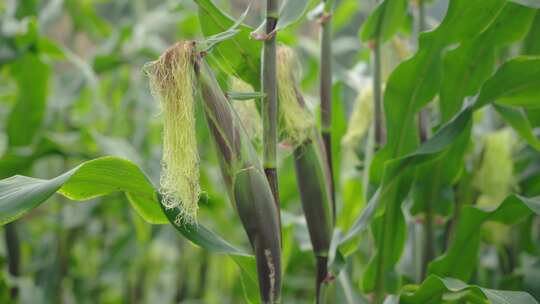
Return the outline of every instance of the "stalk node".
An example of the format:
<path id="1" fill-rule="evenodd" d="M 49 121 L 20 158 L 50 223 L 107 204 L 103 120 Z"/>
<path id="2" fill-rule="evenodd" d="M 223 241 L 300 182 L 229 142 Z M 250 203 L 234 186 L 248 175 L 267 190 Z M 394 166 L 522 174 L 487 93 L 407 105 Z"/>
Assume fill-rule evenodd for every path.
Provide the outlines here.
<path id="1" fill-rule="evenodd" d="M 378 42 L 375 40 L 369 40 L 367 44 L 368 48 L 372 50 L 374 50 L 377 45 L 378 45 Z"/>
<path id="2" fill-rule="evenodd" d="M 259 32 L 253 31 L 255 32 L 251 32 L 250 37 L 255 40 L 260 41 L 268 41 L 272 39 L 276 34 L 276 28 L 269 33 Z"/>
<path id="3" fill-rule="evenodd" d="M 333 15 L 332 13 L 328 12 L 323 12 L 320 16 L 317 21 L 319 24 L 323 25 L 327 23 L 332 19 Z"/>

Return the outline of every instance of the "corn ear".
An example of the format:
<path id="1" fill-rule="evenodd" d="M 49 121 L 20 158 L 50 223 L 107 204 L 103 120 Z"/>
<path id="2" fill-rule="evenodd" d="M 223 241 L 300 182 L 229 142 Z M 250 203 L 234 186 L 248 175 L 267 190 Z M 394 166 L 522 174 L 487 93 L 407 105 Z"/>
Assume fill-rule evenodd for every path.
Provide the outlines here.
<path id="1" fill-rule="evenodd" d="M 235 111 L 229 103 L 217 82 L 213 73 L 205 61 L 199 58 L 197 62 L 197 73 L 207 121 L 218 150 L 222 172 L 232 198 L 245 230 L 255 253 L 260 291 L 260 295 L 263 303 L 275 303 L 279 302 L 281 290 L 281 239 L 278 213 L 271 190 L 256 153 Z"/>
<path id="2" fill-rule="evenodd" d="M 484 206 L 492 206 L 499 203 L 510 193 L 514 183 L 513 170 L 512 147 L 513 138 L 510 129 L 503 129 L 486 135 L 484 139 L 484 148 L 482 156 L 482 161 L 479 169 L 474 177 L 473 184 L 477 190 L 482 192 L 476 204 Z"/>
<path id="3" fill-rule="evenodd" d="M 299 65 L 293 50 L 285 46 L 280 46 L 277 51 L 278 72 L 279 112 L 284 123 L 280 125 L 282 134 L 293 144 L 297 182 L 314 252 L 318 256 L 326 256 L 329 248 L 333 225 L 332 201 L 330 192 L 329 173 L 322 143 L 315 127 L 314 118 L 312 114 L 307 108 L 304 100 L 297 86 L 297 77 L 294 75 Z"/>
<path id="4" fill-rule="evenodd" d="M 373 119 L 373 91 L 372 87 L 366 87 L 358 96 L 353 107 L 353 111 L 350 117 L 347 130 L 342 140 L 342 144 L 347 147 L 356 148 L 364 136 L 366 134 Z"/>
<path id="5" fill-rule="evenodd" d="M 330 246 L 334 223 L 333 201 L 331 191 L 331 177 L 326 154 L 322 140 L 315 126 L 313 115 L 309 111 L 297 86 L 297 80 L 294 76 L 294 66 L 298 65 L 292 49 L 282 46 L 277 51 L 278 71 L 279 111 L 283 123 L 280 125 L 282 134 L 294 146 L 294 159 L 297 183 L 312 245 L 317 261 L 316 296 L 316 302 L 320 303 L 323 297 L 322 292 L 329 276 L 327 267 L 328 251 Z"/>
<path id="6" fill-rule="evenodd" d="M 317 132 L 313 131 L 312 139 L 294 150 L 295 166 L 298 187 L 299 189 L 303 208 L 314 252 L 316 256 L 323 257 L 327 256 L 331 240 L 333 225 L 333 217 L 330 190 L 328 186 L 328 176 L 329 172 L 325 166 L 322 144 Z"/>

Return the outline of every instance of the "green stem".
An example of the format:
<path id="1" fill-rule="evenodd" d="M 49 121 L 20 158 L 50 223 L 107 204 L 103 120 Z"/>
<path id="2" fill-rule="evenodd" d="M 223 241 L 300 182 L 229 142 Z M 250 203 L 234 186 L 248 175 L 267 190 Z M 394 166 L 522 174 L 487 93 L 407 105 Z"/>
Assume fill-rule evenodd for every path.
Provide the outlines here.
<path id="1" fill-rule="evenodd" d="M 424 31 L 426 30 L 425 11 L 425 7 L 424 0 L 418 0 L 418 14 L 419 12 L 418 28 L 419 34 Z"/>
<path id="2" fill-rule="evenodd" d="M 328 181 L 331 200 L 332 216 L 332 221 L 335 222 L 336 211 L 335 196 L 335 185 L 332 149 L 332 139 L 331 135 L 332 127 L 332 57 L 332 22 L 331 22 L 334 0 L 323 0 L 324 6 L 323 14 L 321 18 L 320 80 L 321 124 L 321 135 L 325 152 L 327 166 L 328 170 Z M 317 304 L 326 302 L 327 296 L 325 290 L 325 285 L 328 278 L 327 257 L 317 256 L 316 299 Z"/>
<path id="3" fill-rule="evenodd" d="M 17 226 L 16 221 L 5 225 L 5 239 L 7 251 L 8 264 L 8 268 L 9 274 L 13 277 L 18 277 L 20 274 L 20 244 L 17 231 Z M 16 299 L 18 296 L 18 290 L 15 286 L 10 291 L 12 299 Z"/>
<path id="4" fill-rule="evenodd" d="M 373 91 L 374 103 L 375 115 L 374 119 L 375 139 L 375 150 L 377 150 L 383 146 L 385 142 L 385 136 L 383 126 L 382 98 L 381 70 L 381 40 L 378 38 L 373 41 Z"/>
<path id="5" fill-rule="evenodd" d="M 325 295 L 322 291 L 323 288 L 328 275 L 327 264 L 327 257 L 319 256 L 317 256 L 316 259 L 317 270 L 316 285 L 316 304 L 324 303 Z"/>
<path id="6" fill-rule="evenodd" d="M 434 230 L 433 220 L 434 214 L 432 208 L 432 201 L 428 200 L 426 203 L 424 233 L 425 231 L 425 244 L 422 263 L 422 278 L 425 278 L 427 271 L 427 265 L 433 258 L 435 253 L 434 244 Z M 422 143 L 426 141 L 429 137 L 428 114 L 428 109 L 424 107 L 418 114 L 419 137 Z M 425 9 L 423 0 L 418 0 L 419 23 L 418 24 L 418 38 L 421 32 L 425 30 Z"/>
<path id="7" fill-rule="evenodd" d="M 279 212 L 279 197 L 276 162 L 277 146 L 277 106 L 276 51 L 276 32 L 274 32 L 277 23 L 278 15 L 278 1 L 274 0 L 267 0 L 266 15 L 266 33 L 268 36 L 264 43 L 262 69 L 262 80 L 261 87 L 265 95 L 262 106 L 263 133 L 264 149 L 263 155 L 264 161 L 264 170 L 272 191 L 276 205 Z"/>
<path id="8" fill-rule="evenodd" d="M 429 262 L 433 260 L 435 254 L 434 243 L 434 228 L 433 221 L 434 213 L 433 215 L 432 205 L 429 200 L 426 205 L 425 215 L 426 215 L 425 223 L 424 228 L 425 238 L 424 243 L 425 245 L 422 260 L 422 270 L 421 274 L 422 280 L 426 278 L 427 272 L 427 267 Z"/>
<path id="9" fill-rule="evenodd" d="M 334 216 L 335 218 L 335 184 L 333 172 L 331 131 L 332 127 L 332 41 L 332 29 L 331 18 L 333 2 L 332 0 L 323 0 L 324 4 L 324 11 L 321 20 L 322 33 L 321 38 L 321 53 L 320 76 L 321 119 L 321 133 L 326 153 L 326 159 L 330 173 L 330 187 L 332 199 L 332 207 Z"/>
<path id="10" fill-rule="evenodd" d="M 373 86 L 374 108 L 374 122 L 375 144 L 375 151 L 379 150 L 386 142 L 383 122 L 383 114 L 382 85 L 381 51 L 381 47 L 382 41 L 381 37 L 382 25 L 382 18 L 380 18 L 377 26 L 376 37 L 373 41 Z M 384 277 L 385 265 L 383 257 L 379 257 L 377 268 L 377 278 L 375 283 L 374 298 L 374 303 L 377 304 L 383 303 L 385 290 Z M 384 226 L 379 233 L 381 234 L 379 238 L 381 240 L 377 247 L 380 252 L 384 252 L 385 245 L 384 236 L 386 233 L 387 225 L 382 225 Z M 386 209 L 384 215 L 383 223 L 393 223 L 393 211 L 389 209 Z"/>

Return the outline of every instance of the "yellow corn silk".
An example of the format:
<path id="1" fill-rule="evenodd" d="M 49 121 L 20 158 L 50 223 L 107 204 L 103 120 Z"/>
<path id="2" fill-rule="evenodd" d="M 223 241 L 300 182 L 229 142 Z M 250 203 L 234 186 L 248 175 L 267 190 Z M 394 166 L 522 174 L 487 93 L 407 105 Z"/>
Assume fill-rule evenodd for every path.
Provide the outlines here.
<path id="1" fill-rule="evenodd" d="M 354 105 L 353 110 L 348 123 L 347 131 L 342 140 L 342 144 L 346 147 L 354 148 L 358 146 L 370 127 L 373 117 L 373 90 L 370 86 L 364 88 L 357 98 Z"/>
<path id="2" fill-rule="evenodd" d="M 511 191 L 514 185 L 512 152 L 512 148 L 514 140 L 510 129 L 504 129 L 487 134 L 484 139 L 484 147 L 480 167 L 475 176 L 473 182 L 474 187 L 481 193 L 477 201 L 477 206 L 484 207 L 493 208 L 500 204 Z M 510 240 L 509 227 L 498 223 L 486 223 L 483 228 L 482 235 L 488 241 L 497 244 L 508 243 Z"/>
<path id="3" fill-rule="evenodd" d="M 373 90 L 371 86 L 366 86 L 359 89 L 359 93 L 354 103 L 352 112 L 348 122 L 347 130 L 341 141 L 342 150 L 341 155 L 341 182 L 340 189 L 342 194 L 343 210 L 349 210 L 348 214 L 339 215 L 337 225 L 341 228 L 346 230 L 354 223 L 355 217 L 365 205 L 364 195 L 358 195 L 359 191 L 365 192 L 365 186 L 362 182 L 363 179 L 362 174 L 367 174 L 366 170 L 362 173 L 358 168 L 365 161 L 369 161 L 370 154 L 361 160 L 358 156 L 357 150 L 360 146 L 363 139 L 368 134 L 373 118 Z M 355 241 L 350 243 L 351 248 L 358 245 Z"/>
<path id="4" fill-rule="evenodd" d="M 160 192 L 162 196 L 162 204 L 167 208 L 179 208 L 180 212 L 177 219 L 177 223 L 195 223 L 199 197 L 201 192 L 199 182 L 199 162 L 195 126 L 195 111 L 193 91 L 194 87 L 194 73 L 192 63 L 193 45 L 190 41 L 176 44 L 163 53 L 158 60 L 148 64 L 145 69 L 149 77 L 150 86 L 153 98 L 160 103 L 163 120 L 163 145 L 162 168 L 160 183 Z"/>
<path id="5" fill-rule="evenodd" d="M 499 204 L 511 191 L 514 184 L 513 171 L 512 148 L 514 140 L 511 130 L 507 129 L 503 129 L 486 135 L 484 139 L 484 146 L 480 168 L 476 173 L 473 182 L 474 187 L 481 193 L 477 205 L 482 206 L 494 206 Z"/>
<path id="6" fill-rule="evenodd" d="M 290 48 L 283 46 L 279 46 L 277 50 L 277 74 L 279 109 L 279 121 L 280 137 L 289 144 L 295 147 L 300 145 L 310 137 L 315 126 L 315 119 L 305 104 L 300 104 L 296 85 L 298 82 L 298 73 L 300 67 L 294 51 Z"/>
<path id="7" fill-rule="evenodd" d="M 251 139 L 253 143 L 259 145 L 262 141 L 262 124 L 261 117 L 254 99 L 249 100 L 235 101 L 232 102 L 234 109 L 238 115 L 245 130 L 249 138 Z M 236 78 L 233 78 L 231 87 L 233 91 L 238 92 L 244 93 L 253 92 L 253 88 L 248 84 Z"/>

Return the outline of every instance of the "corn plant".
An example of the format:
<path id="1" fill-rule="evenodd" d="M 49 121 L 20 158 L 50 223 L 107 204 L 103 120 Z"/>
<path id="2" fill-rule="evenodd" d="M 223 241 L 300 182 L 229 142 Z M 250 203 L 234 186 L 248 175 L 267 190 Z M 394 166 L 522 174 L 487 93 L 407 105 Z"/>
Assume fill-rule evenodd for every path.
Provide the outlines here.
<path id="1" fill-rule="evenodd" d="M 232 1 L 228 10 L 222 1 L 198 0 L 159 4 L 152 2 L 9 1 L 0 5 L 3 20 L 0 33 L 0 138 L 0 223 L 4 228 L 4 245 L 0 247 L 0 303 L 148 303 L 375 303 L 513 303 L 538 303 L 540 264 L 540 167 L 538 130 L 540 123 L 540 4 L 535 0 L 396 0 L 364 1 L 300 0 Z M 73 205 L 68 200 L 90 202 Z"/>

